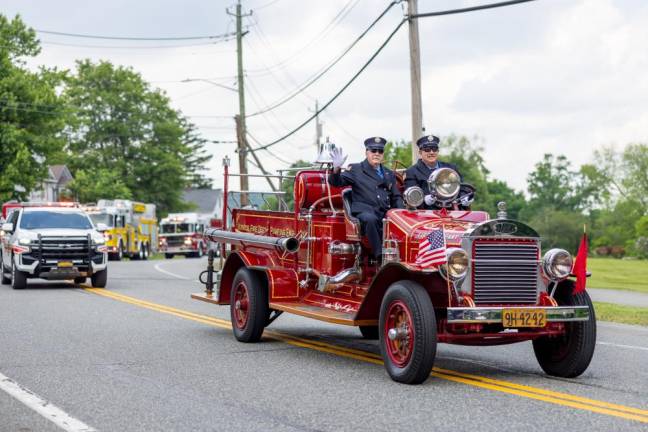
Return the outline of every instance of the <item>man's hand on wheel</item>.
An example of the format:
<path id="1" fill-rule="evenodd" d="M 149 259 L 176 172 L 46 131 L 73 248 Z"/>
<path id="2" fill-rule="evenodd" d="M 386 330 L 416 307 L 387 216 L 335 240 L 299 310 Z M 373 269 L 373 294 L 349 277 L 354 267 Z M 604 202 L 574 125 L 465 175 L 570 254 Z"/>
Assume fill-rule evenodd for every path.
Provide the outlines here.
<path id="1" fill-rule="evenodd" d="M 331 150 L 330 154 L 334 168 L 337 169 L 341 168 L 345 161 L 346 161 L 347 157 L 348 156 L 344 155 L 341 148 L 335 148 Z"/>

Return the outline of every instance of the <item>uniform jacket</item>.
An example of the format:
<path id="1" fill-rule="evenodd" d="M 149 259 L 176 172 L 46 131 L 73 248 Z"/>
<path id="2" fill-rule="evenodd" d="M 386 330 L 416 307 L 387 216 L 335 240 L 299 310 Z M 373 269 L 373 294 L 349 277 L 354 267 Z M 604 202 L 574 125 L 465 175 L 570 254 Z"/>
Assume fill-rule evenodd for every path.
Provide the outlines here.
<path id="1" fill-rule="evenodd" d="M 329 176 L 329 183 L 333 186 L 339 187 L 352 186 L 352 206 L 351 210 L 354 215 L 363 212 L 374 212 L 381 218 L 389 208 L 403 208 L 403 202 L 400 190 L 398 188 L 394 172 L 382 166 L 384 179 L 380 178 L 375 169 L 370 166 L 366 159 L 362 163 L 351 164 L 347 170 L 343 172 L 333 173 Z"/>
<path id="2" fill-rule="evenodd" d="M 430 169 L 420 158 L 418 162 L 406 170 L 404 184 L 405 189 L 414 186 L 418 186 L 423 189 L 425 195 L 431 194 L 427 182 L 430 175 L 435 169 Z M 461 178 L 461 175 L 454 164 L 438 161 L 438 168 L 448 167 L 458 172 Z M 424 204 L 419 208 L 424 208 L 428 209 L 433 208 Z"/>

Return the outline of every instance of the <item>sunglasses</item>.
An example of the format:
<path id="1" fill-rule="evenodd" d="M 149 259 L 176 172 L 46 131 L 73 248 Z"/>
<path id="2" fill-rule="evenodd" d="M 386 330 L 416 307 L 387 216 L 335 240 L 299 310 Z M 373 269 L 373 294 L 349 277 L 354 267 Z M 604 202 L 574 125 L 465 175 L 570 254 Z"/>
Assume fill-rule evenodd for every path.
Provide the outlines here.
<path id="1" fill-rule="evenodd" d="M 422 152 L 437 152 L 439 151 L 439 147 L 426 147 L 421 149 Z"/>
<path id="2" fill-rule="evenodd" d="M 370 152 L 375 154 L 376 153 L 383 154 L 384 152 L 384 150 L 382 149 L 371 149 L 369 150 Z"/>

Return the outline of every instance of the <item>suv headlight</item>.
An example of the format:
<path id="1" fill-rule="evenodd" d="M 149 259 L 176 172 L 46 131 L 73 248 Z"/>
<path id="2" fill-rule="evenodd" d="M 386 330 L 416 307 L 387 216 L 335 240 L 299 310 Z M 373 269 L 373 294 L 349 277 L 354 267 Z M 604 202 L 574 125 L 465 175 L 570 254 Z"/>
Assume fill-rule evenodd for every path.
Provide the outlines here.
<path id="1" fill-rule="evenodd" d="M 454 199 L 458 195 L 460 188 L 460 178 L 457 172 L 450 168 L 445 167 L 436 170 L 429 176 L 428 183 L 429 189 L 434 192 L 439 200 L 446 201 Z"/>
<path id="2" fill-rule="evenodd" d="M 558 280 L 566 278 L 570 275 L 573 265 L 573 259 L 569 252 L 563 249 L 555 248 L 545 252 L 542 264 L 545 275 L 552 280 Z"/>
<path id="3" fill-rule="evenodd" d="M 447 263 L 447 272 L 449 277 L 454 280 L 457 280 L 465 277 L 469 266 L 469 261 L 467 253 L 463 249 L 457 248 L 450 248 L 446 251 Z"/>
<path id="4" fill-rule="evenodd" d="M 31 239 L 27 238 L 22 238 L 18 239 L 18 244 L 23 245 L 30 245 L 31 243 Z"/>
<path id="5" fill-rule="evenodd" d="M 103 236 L 101 237 L 95 237 L 93 241 L 95 245 L 100 246 L 98 245 L 103 245 L 105 244 L 105 240 Z"/>

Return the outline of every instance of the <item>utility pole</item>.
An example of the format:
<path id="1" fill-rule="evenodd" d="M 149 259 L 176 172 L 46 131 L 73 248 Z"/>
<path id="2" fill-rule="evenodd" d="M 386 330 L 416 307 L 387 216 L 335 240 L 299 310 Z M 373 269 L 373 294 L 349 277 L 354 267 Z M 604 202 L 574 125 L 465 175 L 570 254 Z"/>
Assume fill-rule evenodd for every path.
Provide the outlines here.
<path id="1" fill-rule="evenodd" d="M 417 0 L 408 0 L 408 15 L 409 35 L 410 57 L 411 96 L 412 134 L 412 141 L 411 145 L 412 155 L 412 162 L 415 163 L 418 157 L 418 150 L 416 144 L 416 140 L 423 134 L 422 113 L 421 82 L 420 51 L 418 21 L 417 19 L 410 18 L 418 13 Z"/>
<path id="2" fill-rule="evenodd" d="M 237 147 L 239 163 L 240 183 L 240 190 L 245 191 L 249 190 L 247 172 L 247 163 L 246 156 L 247 152 L 246 143 L 246 125 L 245 102 L 243 66 L 242 43 L 242 17 L 252 15 L 250 14 L 242 15 L 241 8 L 241 1 L 238 0 L 236 7 L 236 14 L 232 14 L 227 10 L 227 14 L 236 16 L 237 53 L 238 72 L 237 70 L 238 82 L 239 110 L 239 119 L 237 123 L 237 139 L 238 143 Z M 241 193 L 241 207 L 249 204 L 247 193 Z"/>

